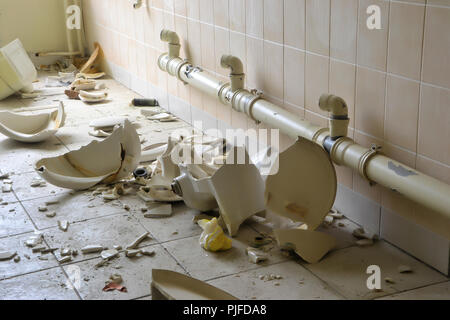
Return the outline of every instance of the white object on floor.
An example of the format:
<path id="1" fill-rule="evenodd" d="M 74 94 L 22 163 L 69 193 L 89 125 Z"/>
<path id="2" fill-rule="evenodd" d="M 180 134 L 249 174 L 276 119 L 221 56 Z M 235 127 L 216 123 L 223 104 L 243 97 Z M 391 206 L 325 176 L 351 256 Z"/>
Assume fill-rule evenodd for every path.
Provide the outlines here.
<path id="1" fill-rule="evenodd" d="M 64 125 L 65 117 L 64 103 L 60 102 L 56 110 L 27 115 L 16 113 L 7 112 L 7 111 L 0 112 L 0 133 L 1 133 L 15 140 L 28 143 L 32 143 L 41 142 L 51 137 Z"/>
<path id="2" fill-rule="evenodd" d="M 20 40 L 16 39 L 4 47 L 0 49 L 0 100 L 1 100 L 19 91 L 29 92 L 33 92 L 33 82 L 37 77 L 37 71 L 24 48 Z"/>
<path id="3" fill-rule="evenodd" d="M 40 159 L 35 165 L 35 169 L 40 176 L 51 184 L 64 188 L 79 190 L 85 190 L 101 182 L 108 183 L 112 183 L 120 180 L 128 176 L 135 170 L 138 165 L 141 154 L 141 146 L 139 137 L 133 125 L 127 119 L 123 125 L 114 131 L 111 136 L 102 141 L 94 141 L 78 150 L 69 152 L 63 155 L 57 157 Z"/>

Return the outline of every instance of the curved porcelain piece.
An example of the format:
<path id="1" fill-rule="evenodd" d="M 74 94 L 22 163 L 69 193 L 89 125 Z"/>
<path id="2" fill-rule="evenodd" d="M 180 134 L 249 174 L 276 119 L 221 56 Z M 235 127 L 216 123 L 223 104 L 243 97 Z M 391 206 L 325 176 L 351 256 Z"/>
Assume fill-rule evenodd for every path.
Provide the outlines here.
<path id="1" fill-rule="evenodd" d="M 250 217 L 264 210 L 264 183 L 257 167 L 251 163 L 247 151 L 241 147 L 235 147 L 233 152 L 229 154 L 229 157 L 226 164 L 222 165 L 215 173 L 208 177 L 197 179 L 193 176 L 192 168 L 182 164 L 179 165 L 181 171 L 181 175 L 175 179 L 175 187 L 182 196 L 185 203 L 188 207 L 202 211 L 207 211 L 219 208 L 221 217 L 226 225 L 229 234 L 232 236 L 236 235 L 241 224 Z"/>
<path id="2" fill-rule="evenodd" d="M 267 177 L 265 183 L 265 197 L 266 209 L 280 216 L 288 218 L 294 221 L 306 223 L 308 226 L 308 230 L 315 230 L 323 221 L 328 214 L 334 203 L 337 191 L 337 179 L 334 166 L 331 161 L 328 153 L 322 148 L 316 144 L 308 140 L 301 138 L 287 150 L 279 154 L 277 163 L 273 163 L 279 170 L 269 170 L 272 174 Z"/>
<path id="3" fill-rule="evenodd" d="M 110 183 L 115 182 L 127 177 L 137 168 L 141 154 L 141 147 L 139 137 L 133 125 L 127 119 L 122 126 L 116 129 L 109 137 L 102 141 L 94 141 L 78 150 L 70 152 L 58 157 L 42 159 L 36 163 L 35 169 L 40 176 L 48 182 L 59 187 L 77 190 L 85 190 L 99 183 Z"/>
<path id="4" fill-rule="evenodd" d="M 61 101 L 56 110 L 44 112 L 28 115 L 4 111 L 0 112 L 0 132 L 12 139 L 27 143 L 35 143 L 44 141 L 53 136 L 58 130 L 58 129 L 64 125 L 65 117 L 64 105 Z"/>
<path id="5" fill-rule="evenodd" d="M 237 300 L 237 298 L 220 289 L 217 288 L 210 285 L 205 282 L 192 278 L 180 273 L 168 270 L 152 269 L 152 282 L 151 286 L 152 292 L 152 299 L 155 300 Z"/>

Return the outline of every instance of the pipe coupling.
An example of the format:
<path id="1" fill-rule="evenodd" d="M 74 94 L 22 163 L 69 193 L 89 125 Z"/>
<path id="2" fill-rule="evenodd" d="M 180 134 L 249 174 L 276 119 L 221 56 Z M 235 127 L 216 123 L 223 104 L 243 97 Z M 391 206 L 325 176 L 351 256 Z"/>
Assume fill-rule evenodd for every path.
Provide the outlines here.
<path id="1" fill-rule="evenodd" d="M 367 172 L 367 165 L 370 160 L 376 155 L 378 154 L 381 147 L 374 144 L 373 144 L 370 149 L 367 150 L 361 157 L 359 161 L 358 168 L 359 174 L 372 184 L 376 184 L 368 177 Z"/>
<path id="2" fill-rule="evenodd" d="M 239 112 L 242 112 L 248 115 L 252 120 L 257 121 L 258 121 L 253 115 L 253 114 L 252 110 L 255 103 L 262 98 L 261 95 L 255 95 L 243 89 L 244 90 L 239 90 L 233 94 L 233 96 L 231 102 L 233 109 Z"/>

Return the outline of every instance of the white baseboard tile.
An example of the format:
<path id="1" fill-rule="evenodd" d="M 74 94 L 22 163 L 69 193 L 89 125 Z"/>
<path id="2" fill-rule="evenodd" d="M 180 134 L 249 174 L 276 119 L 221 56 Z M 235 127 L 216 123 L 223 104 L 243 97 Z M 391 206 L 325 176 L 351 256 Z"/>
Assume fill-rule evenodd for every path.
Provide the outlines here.
<path id="1" fill-rule="evenodd" d="M 217 136 L 218 128 L 218 120 L 214 117 L 206 112 L 203 111 L 194 106 L 191 106 L 192 121 L 191 124 L 192 125 L 196 128 L 212 136 Z"/>
<path id="2" fill-rule="evenodd" d="M 449 275 L 450 253 L 450 240 L 447 239 L 420 226 L 398 214 L 384 208 L 382 208 L 381 225 L 381 237 L 396 246 L 448 276 Z"/>
<path id="3" fill-rule="evenodd" d="M 128 88 L 131 88 L 131 74 L 123 68 L 114 64 L 110 63 L 109 64 L 110 70 L 110 74 L 115 80 L 119 82 L 123 85 Z"/>
<path id="4" fill-rule="evenodd" d="M 168 96 L 167 92 L 164 90 L 150 83 L 147 83 L 147 98 L 153 98 L 157 100 L 159 104 L 160 107 L 168 111 L 170 111 Z"/>
<path id="5" fill-rule="evenodd" d="M 145 98 L 147 98 L 147 93 L 148 83 L 144 80 L 137 77 L 133 75 L 131 75 L 131 90 L 132 90 Z"/>
<path id="6" fill-rule="evenodd" d="M 372 201 L 342 185 L 338 185 L 337 195 L 336 196 L 335 207 L 351 220 L 362 226 L 367 230 L 380 235 L 381 206 L 378 204 Z"/>
<path id="7" fill-rule="evenodd" d="M 169 95 L 169 109 L 171 113 L 187 123 L 192 123 L 191 108 L 190 104 L 179 98 L 171 95 Z"/>

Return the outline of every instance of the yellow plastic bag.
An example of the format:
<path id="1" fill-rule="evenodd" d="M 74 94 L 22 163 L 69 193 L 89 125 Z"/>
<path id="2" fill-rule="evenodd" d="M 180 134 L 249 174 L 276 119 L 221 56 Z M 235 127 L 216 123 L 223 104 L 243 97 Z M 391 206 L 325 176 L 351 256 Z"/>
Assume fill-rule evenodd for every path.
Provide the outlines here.
<path id="1" fill-rule="evenodd" d="M 203 248 L 209 251 L 215 252 L 219 251 L 223 251 L 231 249 L 232 245 L 232 240 L 225 235 L 222 228 L 219 226 L 217 218 L 213 218 L 212 220 L 208 220 L 204 219 L 198 221 L 199 226 L 204 230 L 200 237 L 200 243 Z"/>

